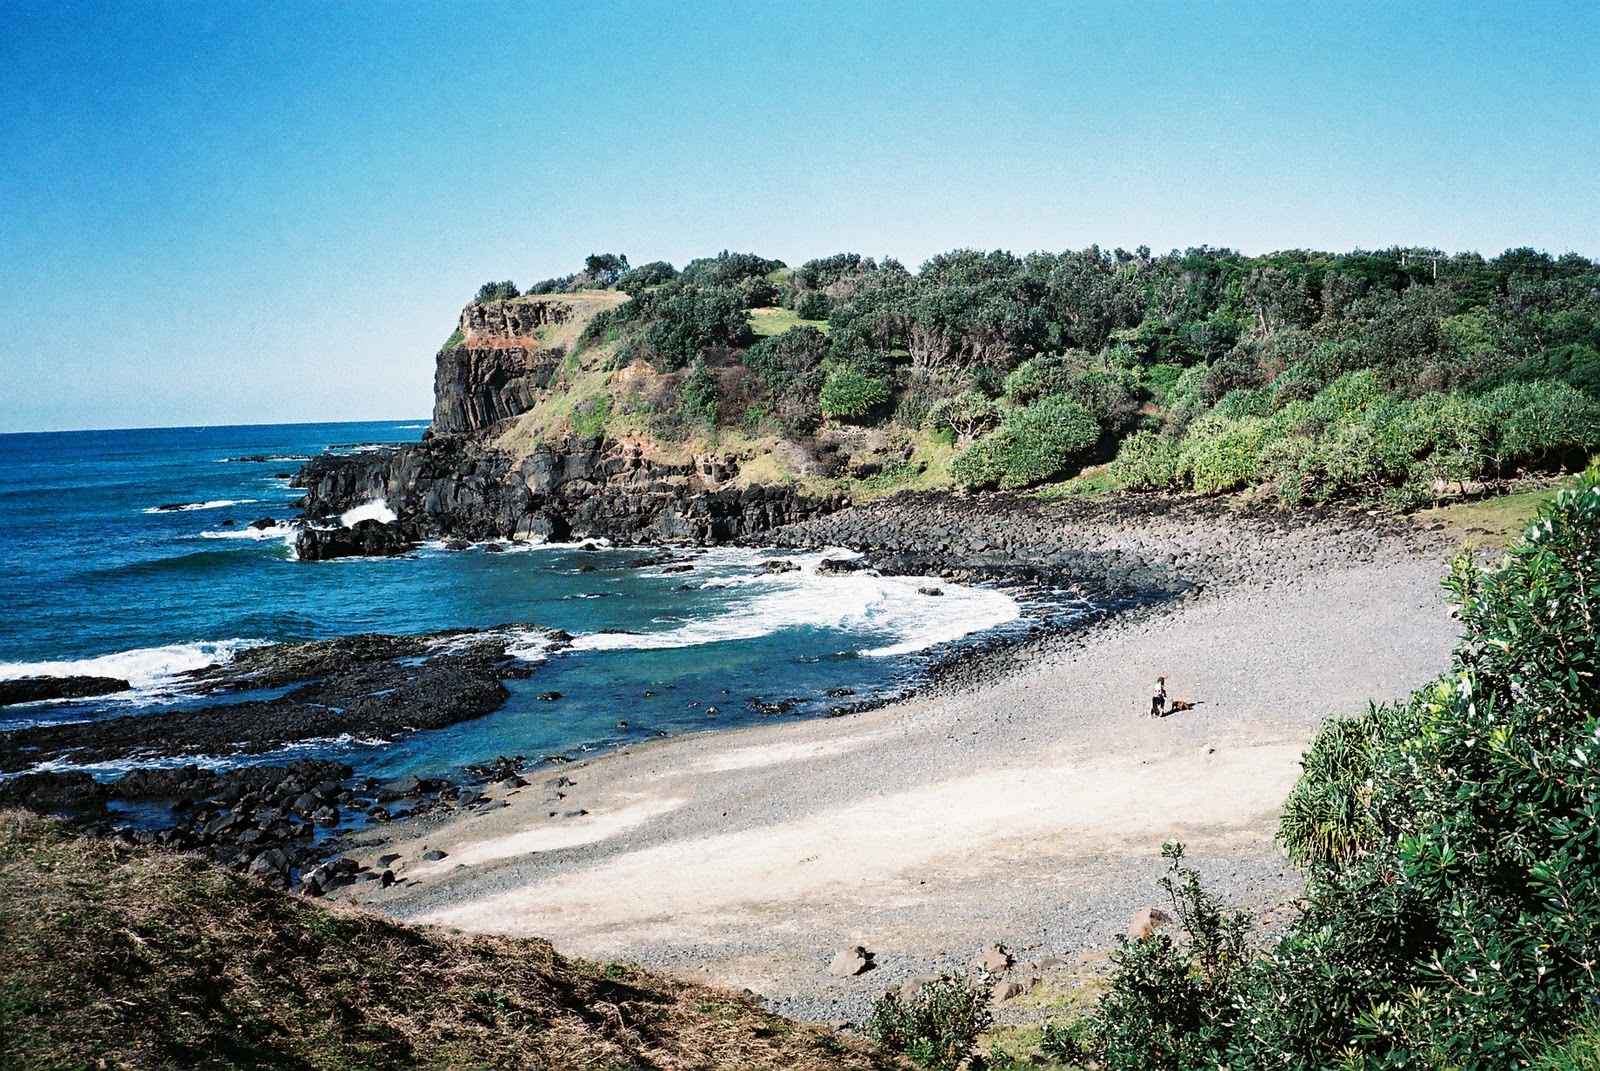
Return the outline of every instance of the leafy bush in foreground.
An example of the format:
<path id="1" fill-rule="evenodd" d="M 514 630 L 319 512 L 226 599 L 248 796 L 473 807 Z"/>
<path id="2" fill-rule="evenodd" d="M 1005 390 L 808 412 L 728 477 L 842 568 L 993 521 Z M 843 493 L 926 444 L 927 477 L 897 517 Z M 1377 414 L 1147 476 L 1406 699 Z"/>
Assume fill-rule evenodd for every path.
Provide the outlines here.
<path id="1" fill-rule="evenodd" d="M 1308 886 L 1299 921 L 1265 953 L 1218 972 L 1207 958 L 1209 914 L 1184 918 L 1191 942 L 1184 951 L 1156 937 L 1121 950 L 1111 988 L 1090 1025 L 1108 1067 L 1281 1069 L 1502 1068 L 1540 1059 L 1553 1068 L 1592 1065 L 1597 1055 L 1590 1015 L 1600 994 L 1600 649 L 1600 468 L 1590 468 L 1575 489 L 1561 492 L 1499 566 L 1481 573 L 1463 556 L 1447 580 L 1459 603 L 1464 635 L 1450 671 L 1397 706 L 1375 706 L 1353 722 L 1331 724 L 1318 733 L 1286 811 L 1280 840 L 1308 869 Z"/>
<path id="2" fill-rule="evenodd" d="M 904 1053 L 920 1066 L 935 1071 L 954 1071 L 974 1050 L 977 1038 L 993 1021 L 988 1009 L 989 993 L 987 988 L 961 978 L 944 977 L 918 986 L 912 995 L 906 997 L 891 989 L 876 1001 L 866 1027 L 869 1036 L 888 1049 Z"/>

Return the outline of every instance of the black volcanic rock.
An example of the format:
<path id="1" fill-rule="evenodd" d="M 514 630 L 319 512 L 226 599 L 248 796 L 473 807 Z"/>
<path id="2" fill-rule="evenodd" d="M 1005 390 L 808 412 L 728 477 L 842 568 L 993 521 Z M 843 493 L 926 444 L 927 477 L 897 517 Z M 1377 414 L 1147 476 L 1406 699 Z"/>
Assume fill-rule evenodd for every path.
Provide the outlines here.
<path id="1" fill-rule="evenodd" d="M 390 738 L 411 731 L 442 727 L 485 715 L 499 708 L 509 694 L 502 680 L 526 675 L 529 667 L 508 655 L 504 635 L 467 632 L 418 637 L 362 635 L 325 641 L 280 644 L 242 651 L 233 664 L 191 673 L 191 683 L 201 695 L 288 687 L 284 695 L 54 725 L 28 726 L 0 734 L 0 772 L 19 771 L 44 761 L 68 757 L 79 763 L 152 756 L 253 754 L 274 750 L 294 741 L 349 735 Z M 571 640 L 563 632 L 546 632 L 555 648 Z M 170 791 L 162 775 L 148 775 L 162 782 L 159 792 Z"/>
<path id="2" fill-rule="evenodd" d="M 81 698 L 105 695 L 129 690 L 130 685 L 127 680 L 101 676 L 73 675 L 69 676 L 39 676 L 0 680 L 0 706 L 49 700 Z"/>
<path id="3" fill-rule="evenodd" d="M 317 561 L 356 556 L 380 557 L 398 555 L 416 548 L 417 542 L 407 527 L 397 522 L 382 522 L 367 518 L 350 527 L 330 528 L 306 527 L 296 537 L 296 550 L 300 561 Z"/>

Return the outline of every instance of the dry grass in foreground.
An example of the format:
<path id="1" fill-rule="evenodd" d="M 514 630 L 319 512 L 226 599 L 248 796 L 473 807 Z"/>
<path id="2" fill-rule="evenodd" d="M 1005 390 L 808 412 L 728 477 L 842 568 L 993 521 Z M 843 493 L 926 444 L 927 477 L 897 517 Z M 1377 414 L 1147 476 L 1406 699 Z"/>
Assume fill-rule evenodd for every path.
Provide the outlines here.
<path id="1" fill-rule="evenodd" d="M 61 823 L 9 811 L 0 820 L 0 1067 L 134 1067 L 650 1069 L 866 1069 L 904 1066 L 861 1045 L 765 1012 L 732 993 L 625 968 L 564 959 L 542 940 L 446 935 L 289 896 L 200 860 L 81 838 Z"/>

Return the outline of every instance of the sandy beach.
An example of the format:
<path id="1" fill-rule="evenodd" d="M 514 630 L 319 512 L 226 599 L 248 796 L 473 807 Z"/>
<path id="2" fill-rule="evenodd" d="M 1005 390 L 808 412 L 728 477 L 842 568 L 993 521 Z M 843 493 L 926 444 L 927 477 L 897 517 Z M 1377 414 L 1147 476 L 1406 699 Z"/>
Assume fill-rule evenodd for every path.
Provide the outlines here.
<path id="1" fill-rule="evenodd" d="M 908 977 L 964 967 L 991 940 L 1013 949 L 1022 981 L 1102 956 L 1137 908 L 1160 903 L 1161 842 L 1176 837 L 1227 900 L 1271 920 L 1297 894 L 1298 878 L 1272 844 L 1280 805 L 1298 774 L 1298 758 L 1321 718 L 1399 697 L 1444 669 L 1456 632 L 1439 581 L 1450 549 L 1442 538 L 1374 536 L 1353 556 L 1349 536 L 1312 529 L 1277 536 L 1279 548 L 1252 543 L 1254 560 L 1275 562 L 1155 610 L 1139 611 L 1017 651 L 1010 669 L 975 687 L 935 689 L 900 703 L 846 717 L 687 736 L 589 761 L 529 769 L 525 788 L 489 787 L 504 808 L 397 825 L 356 853 L 363 858 L 393 854 L 396 885 L 358 884 L 350 895 L 396 917 L 454 928 L 545 936 L 570 955 L 643 964 L 760 993 L 775 1010 L 815 1020 L 858 1020 L 881 990 Z M 859 944 L 876 953 L 876 968 L 856 978 L 835 978 L 825 970 L 836 950 Z M 1161 720 L 1147 717 L 1151 683 L 1165 674 L 1171 697 L 1199 705 Z"/>

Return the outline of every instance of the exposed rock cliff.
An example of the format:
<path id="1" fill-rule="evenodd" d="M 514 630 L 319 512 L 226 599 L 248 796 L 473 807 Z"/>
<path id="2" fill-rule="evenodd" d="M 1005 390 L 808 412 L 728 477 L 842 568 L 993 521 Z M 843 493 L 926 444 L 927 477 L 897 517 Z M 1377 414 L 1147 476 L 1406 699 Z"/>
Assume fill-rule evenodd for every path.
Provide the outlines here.
<path id="1" fill-rule="evenodd" d="M 545 540 L 597 537 L 629 542 L 721 543 L 824 514 L 845 505 L 843 498 L 814 499 L 785 487 L 736 484 L 737 465 L 729 459 L 706 455 L 691 464 L 669 464 L 648 459 L 639 446 L 596 439 L 543 444 L 521 459 L 472 439 L 435 437 L 423 443 L 374 454 L 320 457 L 306 464 L 295 481 L 307 490 L 305 508 L 312 517 L 328 517 L 381 496 L 406 524 L 423 533 L 481 538 L 529 538 Z"/>
<path id="2" fill-rule="evenodd" d="M 470 305 L 461 313 L 456 337 L 437 356 L 434 420 L 422 443 L 356 456 L 323 456 L 306 464 L 293 482 L 307 491 L 303 506 L 312 519 L 324 519 L 382 497 L 408 531 L 423 535 L 549 539 L 604 537 L 619 541 L 719 543 L 821 515 L 846 504 L 841 496 L 814 497 L 783 486 L 765 486 L 742 479 L 737 461 L 723 455 L 682 453 L 683 461 L 656 456 L 652 443 L 567 435 L 514 451 L 499 444 L 513 420 L 564 389 L 552 381 L 584 327 L 597 311 L 618 303 L 623 295 L 601 291 Z"/>
<path id="3" fill-rule="evenodd" d="M 460 341 L 438 353 L 435 378 L 435 408 L 431 432 L 435 434 L 477 433 L 529 410 L 549 383 L 567 352 L 569 340 L 596 311 L 613 302 L 588 295 L 573 296 L 469 304 L 460 315 L 457 331 Z"/>

